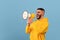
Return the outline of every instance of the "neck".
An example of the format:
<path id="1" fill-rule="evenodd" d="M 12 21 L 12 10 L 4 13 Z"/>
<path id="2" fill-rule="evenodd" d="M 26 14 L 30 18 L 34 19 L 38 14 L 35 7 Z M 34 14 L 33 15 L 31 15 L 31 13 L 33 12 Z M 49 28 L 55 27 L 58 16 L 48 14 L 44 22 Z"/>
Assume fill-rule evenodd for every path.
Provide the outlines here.
<path id="1" fill-rule="evenodd" d="M 40 20 L 44 18 L 44 16 L 41 16 L 42 17 L 38 20 Z"/>

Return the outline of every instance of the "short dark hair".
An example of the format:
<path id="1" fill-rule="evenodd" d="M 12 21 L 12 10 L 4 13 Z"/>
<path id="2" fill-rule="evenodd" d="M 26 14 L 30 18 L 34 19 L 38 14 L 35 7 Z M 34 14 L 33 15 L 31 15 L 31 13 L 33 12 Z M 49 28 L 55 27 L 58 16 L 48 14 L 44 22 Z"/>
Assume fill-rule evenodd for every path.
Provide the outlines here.
<path id="1" fill-rule="evenodd" d="M 43 8 L 37 8 L 37 10 L 41 10 L 45 12 L 45 9 Z"/>

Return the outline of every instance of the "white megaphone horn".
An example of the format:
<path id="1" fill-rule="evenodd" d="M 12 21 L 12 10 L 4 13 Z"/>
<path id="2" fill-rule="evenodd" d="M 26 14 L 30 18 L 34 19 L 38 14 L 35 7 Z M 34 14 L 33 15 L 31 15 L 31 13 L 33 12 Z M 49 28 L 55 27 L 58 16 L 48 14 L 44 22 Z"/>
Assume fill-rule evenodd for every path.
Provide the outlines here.
<path id="1" fill-rule="evenodd" d="M 31 14 L 26 11 L 24 11 L 23 14 L 23 19 L 26 19 L 30 17 L 32 19 L 36 16 L 34 15 L 36 14 L 32 13 Z"/>

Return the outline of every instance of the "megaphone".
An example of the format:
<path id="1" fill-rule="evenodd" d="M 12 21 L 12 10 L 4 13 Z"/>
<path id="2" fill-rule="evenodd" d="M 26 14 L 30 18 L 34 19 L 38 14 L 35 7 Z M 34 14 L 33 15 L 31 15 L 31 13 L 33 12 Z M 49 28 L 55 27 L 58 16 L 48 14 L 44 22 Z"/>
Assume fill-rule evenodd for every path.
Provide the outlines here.
<path id="1" fill-rule="evenodd" d="M 23 14 L 23 19 L 28 19 L 29 18 L 33 19 L 35 16 L 34 12 L 33 14 L 32 12 L 31 14 L 26 11 L 24 11 Z"/>

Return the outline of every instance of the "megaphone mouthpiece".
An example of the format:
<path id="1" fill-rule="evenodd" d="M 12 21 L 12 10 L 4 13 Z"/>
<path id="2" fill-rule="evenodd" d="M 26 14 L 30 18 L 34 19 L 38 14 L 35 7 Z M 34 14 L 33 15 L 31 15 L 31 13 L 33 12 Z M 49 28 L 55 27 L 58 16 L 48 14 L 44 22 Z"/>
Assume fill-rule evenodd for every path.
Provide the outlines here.
<path id="1" fill-rule="evenodd" d="M 32 20 L 35 16 L 35 14 L 33 12 L 31 15 Z"/>

